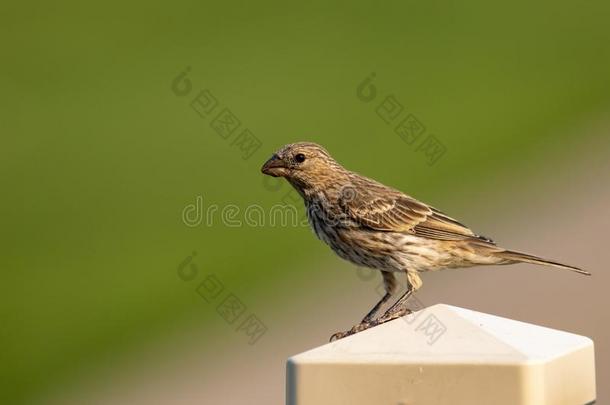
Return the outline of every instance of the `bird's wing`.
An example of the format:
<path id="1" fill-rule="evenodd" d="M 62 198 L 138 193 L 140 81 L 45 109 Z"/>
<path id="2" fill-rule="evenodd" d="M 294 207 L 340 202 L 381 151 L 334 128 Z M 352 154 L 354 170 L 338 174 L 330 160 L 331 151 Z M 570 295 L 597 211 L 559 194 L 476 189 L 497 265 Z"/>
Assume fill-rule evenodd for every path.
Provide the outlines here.
<path id="1" fill-rule="evenodd" d="M 358 188 L 358 192 L 341 197 L 339 203 L 345 213 L 352 219 L 365 226 L 375 230 L 410 233 L 419 236 L 442 240 L 462 240 L 475 239 L 493 243 L 490 239 L 477 235 L 466 226 L 436 209 L 396 190 L 388 188 L 376 182 L 370 182 L 366 187 Z"/>

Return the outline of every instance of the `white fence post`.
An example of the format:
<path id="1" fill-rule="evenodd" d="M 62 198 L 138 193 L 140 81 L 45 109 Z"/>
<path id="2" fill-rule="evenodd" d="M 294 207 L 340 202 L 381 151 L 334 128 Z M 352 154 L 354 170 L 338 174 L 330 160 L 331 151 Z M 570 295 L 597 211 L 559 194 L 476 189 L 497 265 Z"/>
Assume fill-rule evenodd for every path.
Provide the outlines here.
<path id="1" fill-rule="evenodd" d="M 596 397 L 595 386 L 594 348 L 592 340 L 586 337 L 443 304 L 439 304 L 363 332 L 291 357 L 287 364 L 287 405 L 475 405 L 479 404 L 508 405 L 581 405 L 594 403 Z"/>

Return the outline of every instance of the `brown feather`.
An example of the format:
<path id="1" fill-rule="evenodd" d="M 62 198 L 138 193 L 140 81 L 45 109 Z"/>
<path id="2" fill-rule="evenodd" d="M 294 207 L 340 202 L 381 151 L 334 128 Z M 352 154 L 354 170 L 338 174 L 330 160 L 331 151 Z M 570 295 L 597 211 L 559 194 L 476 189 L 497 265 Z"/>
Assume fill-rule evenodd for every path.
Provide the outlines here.
<path id="1" fill-rule="evenodd" d="M 481 239 L 491 242 L 490 239 L 477 235 L 466 226 L 436 209 L 399 191 L 383 185 L 371 179 L 361 178 L 367 182 L 363 185 L 359 185 L 358 192 L 354 196 L 350 193 L 349 198 L 340 198 L 339 204 L 352 219 L 375 230 L 410 233 L 416 235 L 441 240 L 449 240 L 454 241 L 458 240 Z"/>

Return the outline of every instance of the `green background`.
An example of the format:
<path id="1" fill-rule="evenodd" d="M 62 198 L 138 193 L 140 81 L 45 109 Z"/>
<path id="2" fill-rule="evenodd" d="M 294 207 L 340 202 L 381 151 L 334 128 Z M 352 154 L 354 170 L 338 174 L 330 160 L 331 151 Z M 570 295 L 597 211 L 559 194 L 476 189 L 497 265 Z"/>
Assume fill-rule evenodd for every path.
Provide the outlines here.
<path id="1" fill-rule="evenodd" d="M 472 192 L 474 186 L 510 171 L 517 177 L 544 166 L 544 157 L 554 150 L 570 156 L 571 147 L 585 141 L 572 130 L 607 111 L 610 103 L 610 2 L 417 2 L 216 3 L 184 2 L 3 3 L 0 15 L 0 92 L 1 270 L 0 380 L 5 403 L 26 403 L 60 384 L 66 384 L 86 369 L 109 362 L 166 333 L 206 322 L 217 314 L 193 298 L 194 284 L 186 285 L 175 275 L 178 264 L 194 250 L 201 273 L 214 273 L 262 318 L 278 284 L 305 277 L 305 265 L 332 255 L 304 228 L 185 226 L 180 217 L 184 207 L 203 195 L 205 204 L 272 207 L 289 191 L 287 184 L 274 192 L 265 187 L 259 169 L 266 158 L 284 143 L 307 140 L 321 143 L 344 165 L 442 207 L 451 199 L 486 198 L 491 191 Z M 435 165 L 429 166 L 424 155 L 402 141 L 375 113 L 376 105 L 392 93 L 448 150 Z M 201 118 L 189 106 L 192 95 L 207 88 L 256 135 L 263 145 L 248 159 L 210 127 L 211 118 Z M 376 72 L 377 99 L 367 105 L 356 97 L 356 86 L 372 72 Z M 193 94 L 179 98 L 171 90 L 172 80 L 189 65 Z M 282 270 L 285 263 L 300 263 L 293 272 Z M 211 338 L 227 331 L 211 329 Z"/>

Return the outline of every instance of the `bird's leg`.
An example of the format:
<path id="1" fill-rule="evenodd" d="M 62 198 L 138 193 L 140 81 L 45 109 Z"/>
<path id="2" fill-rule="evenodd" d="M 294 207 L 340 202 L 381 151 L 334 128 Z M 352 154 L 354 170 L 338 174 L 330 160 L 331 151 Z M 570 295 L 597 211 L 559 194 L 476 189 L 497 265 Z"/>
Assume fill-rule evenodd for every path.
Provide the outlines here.
<path id="1" fill-rule="evenodd" d="M 349 335 L 377 326 L 411 313 L 412 311 L 406 307 L 406 303 L 415 290 L 409 285 L 409 289 L 380 317 L 372 319 L 367 322 L 363 321 L 358 325 L 356 325 L 346 334 Z"/>
<path id="2" fill-rule="evenodd" d="M 399 317 L 411 312 L 411 311 L 407 309 L 405 305 L 408 300 L 414 292 L 414 289 L 410 284 L 407 291 L 388 309 L 380 319 L 390 317 L 396 314 L 402 313 L 397 317 Z M 388 319 L 387 321 L 392 319 Z M 391 318 L 394 319 L 396 318 Z"/>
<path id="3" fill-rule="evenodd" d="M 413 272 L 407 271 L 407 289 L 405 293 L 385 312 L 383 316 L 379 318 L 382 322 L 380 323 L 384 323 L 389 321 L 403 316 L 412 312 L 406 307 L 406 303 L 413 293 L 421 287 L 423 283 L 417 272 Z"/>
<path id="4" fill-rule="evenodd" d="M 338 332 L 332 335 L 330 339 L 331 342 L 360 332 L 385 323 L 398 318 L 413 312 L 404 306 L 404 302 L 396 306 L 392 311 L 388 310 L 385 314 L 375 319 L 373 319 L 367 322 L 363 322 L 353 327 L 348 331 L 342 332 Z M 408 294 L 406 294 L 402 297 L 404 297 Z"/>
<path id="5" fill-rule="evenodd" d="M 355 325 L 348 331 L 335 333 L 331 336 L 330 341 L 333 341 L 367 329 L 377 325 L 375 318 L 380 308 L 392 298 L 396 289 L 396 280 L 393 274 L 388 272 L 382 272 L 383 280 L 386 293 L 369 312 L 362 320 L 359 324 Z"/>
<path id="6" fill-rule="evenodd" d="M 392 295 L 393 294 L 387 293 L 366 317 L 360 324 L 354 326 L 348 331 L 342 332 L 338 332 L 331 336 L 331 342 L 376 326 L 380 325 L 413 312 L 406 307 L 406 303 L 413 293 L 415 289 L 410 283 L 406 292 L 381 316 L 373 320 L 373 316 L 382 305 L 389 300 Z"/>
<path id="7" fill-rule="evenodd" d="M 369 323 L 373 320 L 374 320 L 376 315 L 379 310 L 386 302 L 390 300 L 393 295 L 393 293 L 387 292 L 386 293 L 369 312 L 362 320 L 361 323 Z"/>
<path id="8" fill-rule="evenodd" d="M 380 308 L 388 301 L 389 301 L 394 294 L 387 292 L 371 310 L 363 319 L 360 323 L 354 326 L 348 331 L 342 332 L 338 332 L 332 335 L 330 339 L 331 342 L 364 330 L 377 325 L 375 317 Z"/>
<path id="9" fill-rule="evenodd" d="M 374 325 L 370 326 L 377 326 L 385 323 L 402 317 L 413 312 L 405 306 L 395 308 L 392 312 L 387 312 L 382 316 L 378 318 L 374 321 Z"/>

